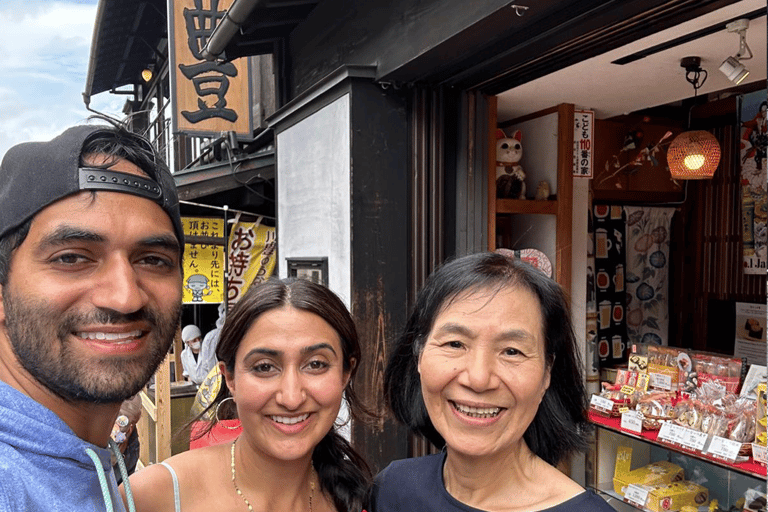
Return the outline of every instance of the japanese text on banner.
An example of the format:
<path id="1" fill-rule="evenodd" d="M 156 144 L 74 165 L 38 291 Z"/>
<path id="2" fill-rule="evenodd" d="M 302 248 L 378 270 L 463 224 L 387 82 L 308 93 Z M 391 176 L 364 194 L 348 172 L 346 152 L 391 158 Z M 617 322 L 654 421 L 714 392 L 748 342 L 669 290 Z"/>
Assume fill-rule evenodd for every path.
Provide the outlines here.
<path id="1" fill-rule="evenodd" d="M 264 226 L 257 223 L 239 222 L 234 225 L 230 234 L 228 250 L 229 256 L 229 275 L 227 295 L 229 303 L 233 304 L 245 293 L 251 284 L 264 282 L 269 278 L 274 270 L 275 262 L 276 236 L 275 228 Z"/>
<path id="2" fill-rule="evenodd" d="M 187 304 L 202 303 L 219 303 L 223 301 L 224 293 L 224 244 L 219 245 L 215 243 L 216 238 L 223 243 L 224 237 L 224 221 L 220 218 L 206 218 L 182 217 L 182 223 L 186 239 L 195 243 L 185 243 L 184 266 L 184 279 L 183 302 Z M 201 243 L 200 238 L 204 239 L 205 243 Z"/>

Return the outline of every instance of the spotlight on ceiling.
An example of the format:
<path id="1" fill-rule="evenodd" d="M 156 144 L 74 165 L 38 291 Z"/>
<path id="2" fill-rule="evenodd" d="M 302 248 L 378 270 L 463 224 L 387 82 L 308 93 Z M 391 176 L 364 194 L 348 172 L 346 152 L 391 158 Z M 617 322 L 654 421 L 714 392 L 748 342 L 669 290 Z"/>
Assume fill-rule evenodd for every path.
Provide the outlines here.
<path id="1" fill-rule="evenodd" d="M 749 74 L 749 70 L 744 65 L 741 61 L 751 59 L 753 55 L 746 41 L 746 33 L 749 23 L 749 19 L 740 19 L 727 24 L 726 28 L 729 33 L 739 33 L 739 51 L 733 56 L 728 56 L 721 65 L 719 69 L 728 79 L 736 84 L 740 84 Z"/>

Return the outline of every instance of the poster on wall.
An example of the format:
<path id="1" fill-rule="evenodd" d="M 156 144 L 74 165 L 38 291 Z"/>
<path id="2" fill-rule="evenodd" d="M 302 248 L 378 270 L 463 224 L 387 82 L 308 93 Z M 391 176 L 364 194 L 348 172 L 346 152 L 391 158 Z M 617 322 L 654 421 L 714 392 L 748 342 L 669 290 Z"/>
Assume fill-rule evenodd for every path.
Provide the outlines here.
<path id="1" fill-rule="evenodd" d="M 594 111 L 588 110 L 574 110 L 574 152 L 573 177 L 582 177 L 593 178 L 594 142 Z"/>
<path id="2" fill-rule="evenodd" d="M 766 167 L 768 163 L 766 156 L 768 148 L 768 103 L 766 99 L 768 92 L 766 89 L 742 96 L 740 115 L 740 140 L 742 239 L 744 274 L 765 274 L 767 259 L 768 218 L 767 214 L 768 208 L 767 177 Z"/>
<path id="3" fill-rule="evenodd" d="M 184 275 L 183 304 L 219 303 L 223 301 L 224 293 L 224 247 L 222 243 L 217 244 L 216 239 L 224 239 L 224 220 L 220 218 L 198 217 L 182 217 L 182 223 L 186 240 L 195 243 L 186 243 L 183 264 Z"/>
<path id="4" fill-rule="evenodd" d="M 749 364 L 755 364 L 766 365 L 766 327 L 767 311 L 766 304 L 756 303 L 744 303 L 736 302 L 736 309 L 735 344 L 734 357 L 746 357 Z"/>
<path id="5" fill-rule="evenodd" d="M 230 233 L 228 244 L 229 279 L 227 285 L 227 299 L 230 305 L 236 303 L 252 284 L 266 281 L 273 274 L 275 263 L 276 237 L 275 228 L 262 225 L 260 221 L 252 222 L 243 222 L 237 219 Z"/>

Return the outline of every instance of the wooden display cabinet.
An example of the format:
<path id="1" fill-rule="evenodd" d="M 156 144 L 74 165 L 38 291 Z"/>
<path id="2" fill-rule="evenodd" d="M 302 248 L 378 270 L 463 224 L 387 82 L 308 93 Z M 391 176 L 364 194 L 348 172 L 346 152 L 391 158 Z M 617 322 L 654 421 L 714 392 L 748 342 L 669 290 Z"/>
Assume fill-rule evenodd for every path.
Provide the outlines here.
<path id="1" fill-rule="evenodd" d="M 501 247 L 512 249 L 534 248 L 546 253 L 553 266 L 553 278 L 570 293 L 571 285 L 573 181 L 572 177 L 574 108 L 573 104 L 563 104 L 497 125 L 496 98 L 492 96 L 489 100 L 488 151 L 488 246 L 491 251 Z M 521 163 L 526 174 L 527 199 L 523 200 L 496 198 L 496 141 L 495 134 L 498 127 L 508 132 L 519 129 L 523 132 L 523 155 Z M 548 200 L 533 200 L 537 185 L 542 179 L 549 182 L 552 195 Z"/>

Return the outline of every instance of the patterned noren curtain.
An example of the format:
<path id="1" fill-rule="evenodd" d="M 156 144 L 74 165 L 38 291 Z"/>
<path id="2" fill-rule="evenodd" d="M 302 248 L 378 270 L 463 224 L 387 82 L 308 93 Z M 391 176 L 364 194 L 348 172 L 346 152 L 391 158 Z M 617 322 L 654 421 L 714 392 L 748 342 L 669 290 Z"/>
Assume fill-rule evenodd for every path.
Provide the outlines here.
<path id="1" fill-rule="evenodd" d="M 668 306 L 670 231 L 671 221 L 675 212 L 675 208 L 642 207 L 625 206 L 627 243 L 626 244 L 626 308 L 627 332 L 629 344 L 641 342 L 668 345 L 669 306 Z"/>
<path id="2" fill-rule="evenodd" d="M 595 266 L 594 270 L 597 334 L 597 350 L 601 365 L 610 365 L 627 361 L 628 350 L 624 309 L 625 298 L 624 275 L 625 249 L 625 224 L 622 207 L 613 205 L 595 205 L 593 209 L 594 246 Z"/>

